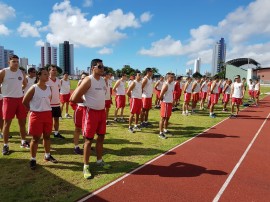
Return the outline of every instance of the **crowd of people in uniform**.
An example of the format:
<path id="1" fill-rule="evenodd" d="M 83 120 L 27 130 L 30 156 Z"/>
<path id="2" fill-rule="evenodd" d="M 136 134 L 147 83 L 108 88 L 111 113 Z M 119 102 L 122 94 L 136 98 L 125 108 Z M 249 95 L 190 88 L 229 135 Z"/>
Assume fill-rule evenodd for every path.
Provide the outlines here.
<path id="1" fill-rule="evenodd" d="M 160 108 L 159 137 L 163 139 L 167 139 L 169 120 L 173 111 L 180 107 L 180 98 L 183 93 L 182 116 L 188 116 L 197 112 L 195 111 L 209 109 L 209 117 L 215 118 L 214 108 L 220 99 L 223 105 L 223 111 L 228 111 L 227 106 L 231 106 L 231 118 L 237 117 L 247 86 L 250 100 L 254 100 L 255 105 L 258 106 L 260 91 L 260 85 L 258 80 L 250 80 L 248 84 L 237 75 L 233 82 L 229 79 L 220 79 L 217 75 L 211 78 L 205 76 L 193 78 L 187 77 L 184 82 L 182 76 L 177 76 L 173 73 L 169 72 L 154 83 L 153 78 L 153 72 L 152 68 L 146 68 L 143 74 L 137 70 L 128 83 L 128 87 L 126 89 L 127 76 L 124 72 L 113 86 L 110 72 L 105 72 L 102 59 L 92 59 L 90 73 L 83 73 L 74 92 L 70 95 L 70 86 L 69 75 L 65 72 L 61 81 L 58 77 L 57 67 L 53 64 L 47 68 L 41 68 L 37 71 L 33 68 L 28 68 L 28 76 L 19 67 L 19 57 L 13 54 L 9 61 L 9 67 L 3 69 L 0 73 L 1 95 L 0 105 L 2 109 L 0 115 L 0 127 L 2 131 L 3 144 L 2 155 L 10 154 L 8 142 L 11 137 L 9 131 L 12 120 L 16 115 L 19 124 L 21 139 L 21 147 L 30 149 L 30 169 L 36 169 L 36 155 L 39 141 L 42 136 L 45 153 L 44 160 L 54 163 L 59 162 L 50 154 L 51 143 L 50 138 L 53 130 L 53 137 L 64 139 L 59 130 L 59 121 L 62 117 L 62 111 L 65 111 L 65 118 L 74 118 L 74 152 L 83 156 L 83 174 L 86 179 L 92 178 L 89 166 L 91 148 L 95 135 L 97 135 L 96 146 L 97 165 L 105 169 L 110 169 L 111 165 L 105 162 L 102 158 L 104 140 L 106 132 L 106 126 L 110 125 L 109 114 L 112 103 L 112 95 L 115 94 L 115 101 L 114 122 L 125 122 L 124 111 L 128 101 L 130 115 L 128 121 L 128 132 L 133 133 L 151 125 L 149 121 L 149 112 L 152 108 L 152 98 L 155 93 L 154 108 Z M 84 149 L 79 148 L 80 133 L 84 138 Z M 68 113 L 69 105 L 74 109 L 73 117 Z M 29 113 L 28 132 L 26 132 L 26 119 Z M 28 133 L 32 138 L 30 143 L 25 139 Z M 236 112 L 233 111 L 236 106 Z"/>

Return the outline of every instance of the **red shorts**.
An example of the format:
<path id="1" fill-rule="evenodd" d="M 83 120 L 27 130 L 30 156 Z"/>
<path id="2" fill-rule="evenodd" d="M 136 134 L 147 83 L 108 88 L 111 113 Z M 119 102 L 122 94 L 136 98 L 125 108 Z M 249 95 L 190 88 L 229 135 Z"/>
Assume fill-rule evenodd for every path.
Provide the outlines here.
<path id="1" fill-rule="evenodd" d="M 162 118 L 169 118 L 171 116 L 172 110 L 172 103 L 169 103 L 161 102 L 161 106 L 160 115 Z"/>
<path id="2" fill-rule="evenodd" d="M 60 94 L 60 101 L 62 104 L 68 102 L 69 102 L 70 97 L 70 93 L 68 94 Z"/>
<path id="3" fill-rule="evenodd" d="M 105 100 L 105 108 L 111 108 L 112 101 L 110 100 Z"/>
<path id="4" fill-rule="evenodd" d="M 159 99 L 160 97 L 161 90 L 156 90 L 156 95 Z"/>
<path id="5" fill-rule="evenodd" d="M 0 119 L 3 119 L 3 114 L 2 110 L 3 104 L 3 100 L 0 100 Z"/>
<path id="6" fill-rule="evenodd" d="M 180 93 L 178 92 L 174 92 L 173 95 L 173 99 L 177 101 L 178 100 L 179 100 L 181 96 L 181 91 Z"/>
<path id="7" fill-rule="evenodd" d="M 207 98 L 207 92 L 202 92 L 200 93 L 200 97 L 203 101 L 204 100 Z"/>
<path id="8" fill-rule="evenodd" d="M 223 101 L 224 103 L 228 103 L 230 99 L 230 94 L 223 94 Z"/>
<path id="9" fill-rule="evenodd" d="M 143 109 L 151 109 L 152 107 L 152 98 L 145 98 L 143 97 L 142 99 Z"/>
<path id="10" fill-rule="evenodd" d="M 185 93 L 184 96 L 184 102 L 189 103 L 191 99 L 191 93 Z"/>
<path id="11" fill-rule="evenodd" d="M 50 111 L 46 111 L 42 112 L 30 112 L 29 119 L 28 127 L 28 131 L 29 135 L 33 136 L 37 136 L 39 137 L 43 134 L 50 134 L 52 131 L 53 122 L 52 117 L 52 112 Z"/>
<path id="12" fill-rule="evenodd" d="M 82 127 L 84 137 L 88 138 L 89 139 L 93 139 L 95 135 L 96 134 L 101 135 L 105 135 L 106 131 L 106 114 L 105 109 L 103 110 L 96 110 L 85 107 L 84 109 L 82 125 L 83 129 Z"/>
<path id="13" fill-rule="evenodd" d="M 78 106 L 74 111 L 74 123 L 76 127 L 82 129 L 82 122 L 84 110 L 85 107 L 83 106 Z"/>
<path id="14" fill-rule="evenodd" d="M 223 89 L 223 88 L 218 87 L 218 93 L 221 94 Z"/>
<path id="15" fill-rule="evenodd" d="M 237 105 L 241 105 L 242 104 L 242 100 L 243 99 L 239 98 L 232 97 L 232 103 L 235 103 Z"/>
<path id="16" fill-rule="evenodd" d="M 252 97 L 253 99 L 254 95 L 254 91 L 253 90 L 249 90 L 248 92 L 250 97 Z"/>
<path id="17" fill-rule="evenodd" d="M 13 119 L 15 116 L 16 114 L 17 119 L 26 119 L 27 115 L 27 111 L 22 102 L 23 97 L 19 98 L 14 98 L 4 97 L 3 100 L 3 106 L 2 110 L 3 114 L 3 119 L 7 120 L 8 119 Z"/>
<path id="18" fill-rule="evenodd" d="M 200 94 L 198 93 L 193 93 L 192 96 L 192 101 L 194 102 L 198 102 L 200 98 Z"/>
<path id="19" fill-rule="evenodd" d="M 259 98 L 260 92 L 260 91 L 255 90 L 254 92 L 254 96 L 255 98 Z"/>
<path id="20" fill-rule="evenodd" d="M 217 104 L 218 102 L 219 97 L 219 93 L 215 93 L 217 94 L 211 94 L 211 104 Z"/>
<path id="21" fill-rule="evenodd" d="M 126 96 L 124 95 L 117 95 L 115 96 L 116 108 L 124 108 L 126 103 Z"/>
<path id="22" fill-rule="evenodd" d="M 136 98 L 131 98 L 130 101 L 130 110 L 131 114 L 139 114 L 141 113 L 142 105 L 142 99 Z"/>
<path id="23" fill-rule="evenodd" d="M 78 107 L 77 103 L 71 102 L 69 102 L 69 103 L 73 110 L 76 110 L 77 106 Z"/>

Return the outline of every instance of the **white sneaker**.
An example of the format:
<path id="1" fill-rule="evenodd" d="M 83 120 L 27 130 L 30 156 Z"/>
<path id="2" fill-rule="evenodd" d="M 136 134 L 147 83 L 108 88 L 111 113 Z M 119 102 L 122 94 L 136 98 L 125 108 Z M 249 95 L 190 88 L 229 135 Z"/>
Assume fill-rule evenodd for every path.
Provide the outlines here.
<path id="1" fill-rule="evenodd" d="M 72 116 L 68 114 L 67 115 L 66 113 L 65 118 L 72 118 Z"/>

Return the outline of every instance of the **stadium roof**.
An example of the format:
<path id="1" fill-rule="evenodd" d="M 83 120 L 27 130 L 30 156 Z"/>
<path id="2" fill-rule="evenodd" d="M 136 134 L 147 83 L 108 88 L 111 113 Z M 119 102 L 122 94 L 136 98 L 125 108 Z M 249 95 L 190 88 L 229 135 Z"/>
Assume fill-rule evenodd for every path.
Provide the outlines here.
<path id="1" fill-rule="evenodd" d="M 234 59 L 226 62 L 226 64 L 229 64 L 234 66 L 239 67 L 243 65 L 249 64 L 253 64 L 254 65 L 258 67 L 256 68 L 260 68 L 260 65 L 262 65 L 253 59 L 249 58 L 236 58 L 238 59 Z"/>

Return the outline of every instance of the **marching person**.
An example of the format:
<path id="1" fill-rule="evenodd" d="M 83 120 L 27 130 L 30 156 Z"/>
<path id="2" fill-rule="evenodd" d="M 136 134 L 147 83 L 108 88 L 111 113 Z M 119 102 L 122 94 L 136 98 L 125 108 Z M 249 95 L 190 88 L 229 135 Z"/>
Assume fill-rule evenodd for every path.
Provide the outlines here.
<path id="1" fill-rule="evenodd" d="M 256 79 L 255 82 L 254 88 L 254 92 L 255 106 L 258 106 L 259 104 L 260 89 L 260 86 L 259 79 Z"/>
<path id="2" fill-rule="evenodd" d="M 232 84 L 231 91 L 232 104 L 231 109 L 231 113 L 230 118 L 236 118 L 239 112 L 239 107 L 242 103 L 242 100 L 245 92 L 244 85 L 241 81 L 240 77 L 238 74 L 235 78 L 235 82 Z M 234 108 L 236 105 L 236 114 L 234 114 Z"/>
<path id="3" fill-rule="evenodd" d="M 64 106 L 66 106 L 65 109 L 65 118 L 72 118 L 72 116 L 68 114 L 69 107 L 70 91 L 70 81 L 68 76 L 69 76 L 68 72 L 65 72 L 63 75 L 63 77 L 60 81 L 60 95 L 61 111 L 61 116 L 63 111 Z"/>
<path id="4" fill-rule="evenodd" d="M 30 110 L 29 122 L 28 127 L 29 125 L 28 131 L 29 135 L 33 137 L 30 144 L 30 150 L 31 156 L 30 163 L 30 167 L 32 170 L 36 169 L 36 155 L 40 138 L 43 137 L 43 144 L 45 152 L 45 158 L 44 156 L 45 161 L 49 161 L 53 163 L 57 163 L 57 160 L 53 158 L 50 152 L 50 135 L 52 131 L 52 116 L 50 103 L 51 97 L 51 89 L 46 84 L 49 78 L 48 71 L 44 68 L 40 68 L 37 74 L 37 83 L 32 86 L 27 92 L 24 97 L 23 102 L 26 108 Z"/>
<path id="5" fill-rule="evenodd" d="M 32 67 L 30 68 L 29 68 L 27 72 L 28 72 L 28 75 L 26 77 L 26 81 L 27 83 L 25 88 L 24 89 L 24 94 L 26 94 L 26 93 L 31 86 L 35 84 L 34 83 L 36 79 L 36 69 Z"/>
<path id="6" fill-rule="evenodd" d="M 164 77 L 162 76 L 160 76 L 160 79 L 156 82 L 154 87 L 155 89 L 156 98 L 155 101 L 155 108 L 160 108 L 160 99 L 159 101 L 160 96 L 160 92 L 163 85 L 164 79 Z"/>
<path id="7" fill-rule="evenodd" d="M 220 83 L 219 80 L 219 76 L 217 75 L 215 75 L 213 79 L 214 80 L 211 85 L 210 92 L 210 99 L 209 116 L 212 118 L 216 118 L 216 116 L 214 112 L 214 106 L 218 103 L 219 97 L 219 87 Z"/>
<path id="8" fill-rule="evenodd" d="M 186 82 L 183 88 L 184 96 L 184 100 L 182 110 L 182 115 L 186 115 L 186 117 L 189 113 L 188 114 L 189 104 L 191 99 L 192 87 L 192 79 L 191 77 L 187 77 L 186 80 Z"/>
<path id="9" fill-rule="evenodd" d="M 231 87 L 232 81 L 231 79 L 227 79 L 227 81 L 225 85 L 224 86 L 222 94 L 223 92 L 223 109 L 222 111 L 226 112 L 228 111 L 227 106 L 228 102 L 230 101 Z"/>

